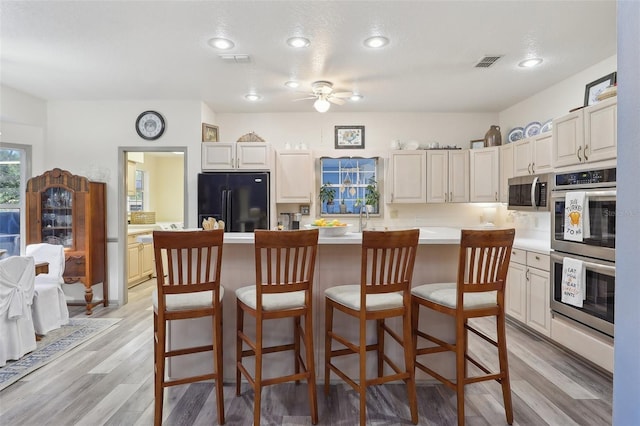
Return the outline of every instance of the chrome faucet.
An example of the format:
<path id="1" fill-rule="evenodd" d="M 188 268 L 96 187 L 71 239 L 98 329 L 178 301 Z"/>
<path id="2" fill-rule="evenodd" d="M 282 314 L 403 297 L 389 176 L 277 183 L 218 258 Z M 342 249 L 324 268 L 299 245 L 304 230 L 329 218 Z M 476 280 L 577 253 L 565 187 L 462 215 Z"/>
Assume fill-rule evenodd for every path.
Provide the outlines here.
<path id="1" fill-rule="evenodd" d="M 359 232 L 361 232 L 365 229 L 366 229 L 369 217 L 369 213 L 366 204 L 365 206 L 361 206 L 359 216 Z M 363 224 L 363 221 L 363 211 L 365 214 L 365 220 Z"/>

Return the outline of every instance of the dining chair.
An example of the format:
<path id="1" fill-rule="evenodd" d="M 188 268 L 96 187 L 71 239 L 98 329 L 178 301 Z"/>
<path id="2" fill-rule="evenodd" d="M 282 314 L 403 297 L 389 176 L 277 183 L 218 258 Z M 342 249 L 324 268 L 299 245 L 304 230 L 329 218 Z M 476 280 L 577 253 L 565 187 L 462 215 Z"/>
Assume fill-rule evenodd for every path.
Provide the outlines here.
<path id="1" fill-rule="evenodd" d="M 154 358 L 155 404 L 154 422 L 157 426 L 162 423 L 164 388 L 183 384 L 215 379 L 218 423 L 225 424 L 223 391 L 222 302 L 225 290 L 220 284 L 224 230 L 219 230 L 206 231 L 153 231 L 153 239 L 155 258 L 162 259 L 165 254 L 168 262 L 156 262 L 157 285 L 152 294 L 154 313 Z M 204 317 L 210 316 L 213 333 L 212 343 L 208 345 L 176 349 L 169 347 L 167 340 L 168 321 Z M 212 351 L 212 373 L 203 374 L 175 379 L 165 377 L 165 365 L 167 358 Z"/>
<path id="2" fill-rule="evenodd" d="M 27 353 L 36 349 L 36 340 L 31 308 L 34 292 L 35 265 L 32 257 L 20 256 L 11 256 L 0 260 L 0 367 L 4 366 L 7 360 L 17 360 Z"/>
<path id="3" fill-rule="evenodd" d="M 328 288 L 325 292 L 326 315 L 325 320 L 325 370 L 324 385 L 325 395 L 329 393 L 330 372 L 334 372 L 360 394 L 360 425 L 364 426 L 366 422 L 366 388 L 370 385 L 376 385 L 398 380 L 406 382 L 411 419 L 414 424 L 418 423 L 416 390 L 413 365 L 414 361 L 411 328 L 411 300 L 410 291 L 419 236 L 419 229 L 394 231 L 363 231 L 362 236 L 361 276 L 360 285 L 344 285 Z M 333 320 L 334 308 L 359 320 L 359 343 L 353 343 L 333 328 Z M 354 354 L 359 356 L 359 381 L 350 377 L 332 362 L 331 358 Z M 385 332 L 403 348 L 404 358 L 404 370 L 396 365 L 385 352 Z M 366 357 L 368 351 L 377 351 L 377 377 L 368 379 L 366 371 Z M 366 323 L 370 320 L 376 320 L 377 342 L 367 345 Z M 400 335 L 386 324 L 385 320 L 393 317 L 402 317 L 402 330 Z M 385 362 L 394 372 L 385 375 L 384 367 Z M 333 341 L 339 342 L 341 348 L 335 350 L 332 346 Z"/>
<path id="4" fill-rule="evenodd" d="M 32 308 L 33 319 L 36 335 L 45 335 L 51 331 L 59 328 L 69 322 L 69 313 L 64 292 L 62 288 L 64 281 L 63 276 L 66 262 L 65 260 L 64 246 L 45 243 L 27 244 L 25 252 L 27 256 L 32 256 L 36 262 L 48 262 L 48 272 L 39 274 L 35 276 L 34 297 Z"/>
<path id="5" fill-rule="evenodd" d="M 243 287 L 236 290 L 237 304 L 236 395 L 240 395 L 241 383 L 241 374 L 246 378 L 254 392 L 254 425 L 260 425 L 262 387 L 292 381 L 307 380 L 312 425 L 318 423 L 318 412 L 313 341 L 312 300 L 313 283 L 318 239 L 318 229 L 310 230 L 275 231 L 255 230 L 255 285 Z M 284 351 L 293 351 L 293 373 L 278 377 L 264 377 L 263 359 L 264 355 Z M 293 343 L 277 345 L 266 343 L 269 329 L 265 327 L 265 321 L 285 318 L 293 318 Z M 245 333 L 244 322 L 245 313 L 255 318 L 255 339 Z M 243 363 L 245 357 L 255 357 L 255 366 L 253 378 Z M 305 349 L 303 358 L 300 348 L 301 341 Z M 304 317 L 304 325 L 300 324 Z"/>
<path id="6" fill-rule="evenodd" d="M 501 384 L 507 424 L 513 424 L 513 414 L 508 366 L 505 324 L 504 295 L 507 274 L 515 232 L 514 228 L 503 230 L 462 230 L 458 262 L 457 282 L 428 284 L 417 286 L 412 289 L 412 325 L 416 360 L 414 366 L 456 391 L 458 425 L 465 425 L 464 395 L 465 385 L 494 379 Z M 453 317 L 455 322 L 455 343 L 448 343 L 423 330 L 419 330 L 419 311 L 422 306 Z M 468 330 L 497 348 L 499 371 L 493 372 L 469 353 L 468 346 Z M 416 359 L 420 356 L 451 351 L 455 354 L 455 381 L 448 379 Z M 495 316 L 497 339 L 492 338 L 469 324 L 468 319 Z M 469 376 L 467 360 L 482 372 Z M 418 347 L 419 338 L 427 340 L 431 345 Z"/>

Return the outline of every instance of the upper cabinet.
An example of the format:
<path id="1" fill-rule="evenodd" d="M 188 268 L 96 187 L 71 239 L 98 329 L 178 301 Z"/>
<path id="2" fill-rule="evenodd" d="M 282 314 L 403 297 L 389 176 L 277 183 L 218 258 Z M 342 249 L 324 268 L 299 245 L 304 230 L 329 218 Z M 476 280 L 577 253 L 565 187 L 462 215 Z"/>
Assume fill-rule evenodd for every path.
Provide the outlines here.
<path id="1" fill-rule="evenodd" d="M 499 197 L 501 203 L 508 203 L 508 180 L 514 176 L 514 143 L 500 146 L 499 148 L 500 156 L 499 160 L 500 166 L 500 192 Z"/>
<path id="2" fill-rule="evenodd" d="M 552 133 L 548 132 L 518 141 L 513 144 L 514 168 L 514 176 L 521 176 L 551 172 L 553 169 L 551 158 L 552 148 Z"/>
<path id="3" fill-rule="evenodd" d="M 427 203 L 434 203 L 469 202 L 469 150 L 427 150 Z"/>
<path id="4" fill-rule="evenodd" d="M 307 203 L 311 202 L 313 181 L 314 181 L 313 163 L 311 151 L 302 150 L 279 152 L 276 158 L 276 202 L 281 203 Z"/>
<path id="5" fill-rule="evenodd" d="M 426 151 L 422 150 L 401 150 L 390 152 L 389 165 L 389 188 L 386 192 L 387 196 L 387 202 L 392 203 L 425 203 L 427 191 L 426 186 L 427 181 L 426 176 Z"/>
<path id="6" fill-rule="evenodd" d="M 552 159 L 554 167 L 559 167 L 617 158 L 617 98 L 613 97 L 602 101 L 554 120 L 553 127 Z"/>
<path id="7" fill-rule="evenodd" d="M 202 171 L 229 170 L 269 170 L 271 164 L 270 145 L 265 142 L 242 142 L 232 143 L 214 142 L 204 142 L 202 145 L 202 152 L 201 156 L 202 166 Z"/>
<path id="8" fill-rule="evenodd" d="M 470 156 L 470 202 L 498 202 L 500 189 L 499 182 L 500 169 L 499 162 L 499 146 L 485 148 L 475 149 L 469 150 Z"/>

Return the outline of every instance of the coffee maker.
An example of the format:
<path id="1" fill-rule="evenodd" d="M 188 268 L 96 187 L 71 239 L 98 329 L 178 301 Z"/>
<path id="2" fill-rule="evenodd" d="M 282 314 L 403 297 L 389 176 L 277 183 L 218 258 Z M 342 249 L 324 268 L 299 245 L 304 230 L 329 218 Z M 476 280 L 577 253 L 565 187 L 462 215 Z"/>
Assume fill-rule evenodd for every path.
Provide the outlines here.
<path id="1" fill-rule="evenodd" d="M 279 218 L 279 224 L 282 225 L 282 230 L 296 230 L 300 229 L 301 213 L 280 213 Z"/>

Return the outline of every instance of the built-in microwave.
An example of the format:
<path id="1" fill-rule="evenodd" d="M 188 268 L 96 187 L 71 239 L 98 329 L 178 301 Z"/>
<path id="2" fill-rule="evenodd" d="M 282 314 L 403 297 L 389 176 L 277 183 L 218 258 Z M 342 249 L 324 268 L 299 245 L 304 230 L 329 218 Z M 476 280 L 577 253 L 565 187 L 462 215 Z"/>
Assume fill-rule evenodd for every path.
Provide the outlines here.
<path id="1" fill-rule="evenodd" d="M 508 210 L 539 211 L 549 211 L 549 195 L 551 174 L 541 174 L 539 175 L 530 175 L 510 178 L 508 181 Z"/>

